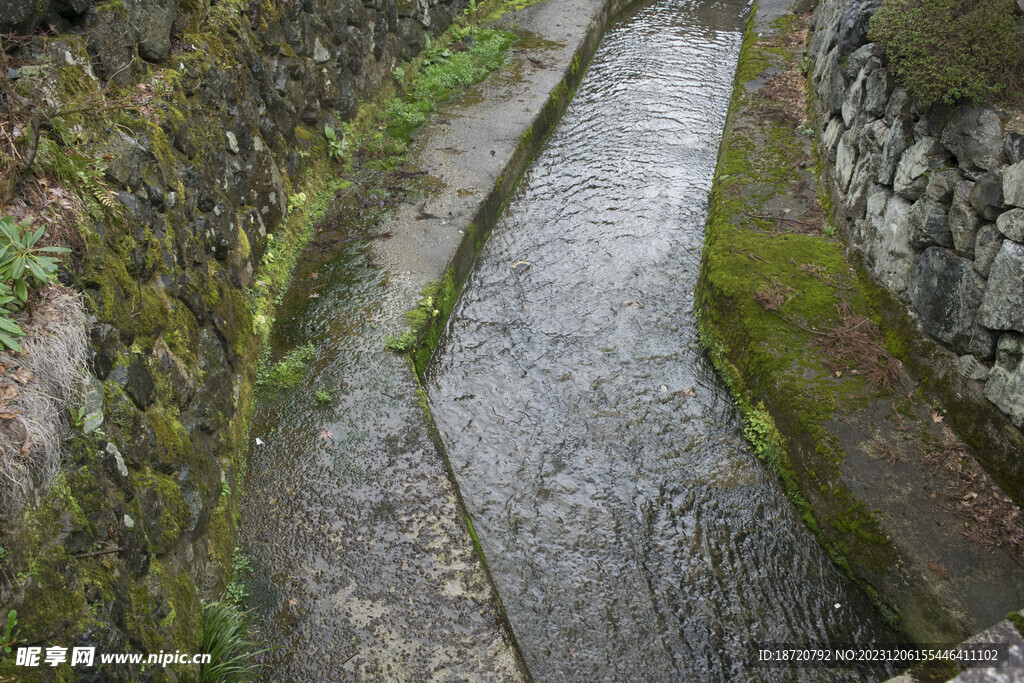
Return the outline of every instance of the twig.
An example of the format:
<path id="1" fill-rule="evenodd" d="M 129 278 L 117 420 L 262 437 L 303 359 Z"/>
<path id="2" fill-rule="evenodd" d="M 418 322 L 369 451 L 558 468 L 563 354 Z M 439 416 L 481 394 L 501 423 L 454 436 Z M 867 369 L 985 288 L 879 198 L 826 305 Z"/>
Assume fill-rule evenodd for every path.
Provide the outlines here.
<path id="1" fill-rule="evenodd" d="M 811 222 L 804 221 L 784 216 L 775 216 L 758 214 L 745 210 L 742 212 L 750 217 L 765 220 L 770 220 L 787 221 L 803 225 L 811 225 Z"/>
<path id="2" fill-rule="evenodd" d="M 74 555 L 70 556 L 74 559 L 80 559 L 97 556 L 115 553 L 126 549 L 123 547 L 117 547 L 115 548 L 109 549 L 87 553 Z"/>

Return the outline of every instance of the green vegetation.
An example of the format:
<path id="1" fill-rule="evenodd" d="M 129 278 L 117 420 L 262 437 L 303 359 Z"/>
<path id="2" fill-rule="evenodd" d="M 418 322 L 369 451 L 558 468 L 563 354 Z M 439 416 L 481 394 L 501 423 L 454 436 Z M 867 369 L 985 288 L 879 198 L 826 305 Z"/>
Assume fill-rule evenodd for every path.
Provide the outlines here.
<path id="1" fill-rule="evenodd" d="M 4 653 L 11 653 L 13 645 L 19 641 L 17 630 L 16 632 L 17 620 L 17 610 L 11 608 L 6 617 L 6 627 L 4 635 L 0 641 L 0 645 L 3 649 Z"/>
<path id="2" fill-rule="evenodd" d="M 316 402 L 321 405 L 328 405 L 332 404 L 334 400 L 334 396 L 329 392 L 325 390 L 318 390 L 316 393 Z"/>
<path id="3" fill-rule="evenodd" d="M 211 662 L 203 666 L 201 677 L 202 683 L 242 683 L 256 679 L 260 668 L 255 660 L 257 656 L 270 650 L 249 636 L 252 627 L 247 613 L 240 610 L 236 605 L 225 602 L 215 602 L 204 606 L 202 652 L 211 654 Z"/>
<path id="4" fill-rule="evenodd" d="M 33 231 L 28 223 L 16 224 L 11 216 L 0 217 L 0 344 L 11 350 L 19 352 L 24 351 L 16 339 L 25 335 L 24 330 L 9 316 L 27 303 L 29 290 L 55 283 L 59 260 L 46 254 L 68 253 L 70 249 L 53 246 L 35 246 L 46 231 L 44 226 Z"/>
<path id="5" fill-rule="evenodd" d="M 284 391 L 298 386 L 304 378 L 307 364 L 315 357 L 315 347 L 310 343 L 295 349 L 286 354 L 282 359 L 268 369 L 262 368 L 257 378 L 256 388 L 258 392 Z"/>
<path id="6" fill-rule="evenodd" d="M 941 101 L 951 103 L 961 100 L 990 101 L 1000 98 L 1020 100 L 1024 83 L 1024 22 L 1013 0 L 885 0 L 872 18 L 869 36 L 871 40 L 881 43 L 890 61 L 890 69 L 899 82 L 926 105 Z"/>
<path id="7" fill-rule="evenodd" d="M 236 547 L 232 557 L 231 568 L 231 578 L 226 586 L 223 601 L 239 608 L 244 608 L 249 595 L 245 585 L 245 580 L 254 573 L 254 569 L 246 556 Z"/>

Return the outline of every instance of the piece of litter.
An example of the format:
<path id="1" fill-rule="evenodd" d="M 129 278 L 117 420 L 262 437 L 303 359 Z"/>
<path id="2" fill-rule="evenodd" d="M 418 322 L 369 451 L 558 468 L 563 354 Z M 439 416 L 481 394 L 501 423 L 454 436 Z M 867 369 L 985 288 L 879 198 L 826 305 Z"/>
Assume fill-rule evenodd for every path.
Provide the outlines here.
<path id="1" fill-rule="evenodd" d="M 256 446 L 260 446 L 264 445 L 264 443 L 261 439 L 257 437 L 255 440 L 255 444 Z"/>

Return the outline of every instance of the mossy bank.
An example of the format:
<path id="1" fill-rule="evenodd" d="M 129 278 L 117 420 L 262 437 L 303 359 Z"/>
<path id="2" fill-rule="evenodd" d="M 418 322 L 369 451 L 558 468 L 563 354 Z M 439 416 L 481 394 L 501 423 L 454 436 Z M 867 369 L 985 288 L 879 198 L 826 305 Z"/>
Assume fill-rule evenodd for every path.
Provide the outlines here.
<path id="1" fill-rule="evenodd" d="M 894 324 L 893 308 L 856 262 L 848 259 L 832 218 L 827 193 L 819 194 L 814 122 L 807 115 L 803 52 L 809 19 L 773 5 L 771 18 L 751 18 L 741 51 L 734 93 L 710 200 L 706 238 L 697 295 L 703 343 L 743 411 L 748 438 L 785 484 L 788 495 L 837 563 L 853 578 L 904 636 L 920 642 L 954 642 L 1001 619 L 1024 595 L 1024 575 L 1012 556 L 1021 550 L 1000 540 L 982 541 L 982 529 L 1000 525 L 999 515 L 981 511 L 968 530 L 953 493 L 970 494 L 949 473 L 977 466 L 968 449 L 946 425 L 943 407 L 919 393 L 906 347 L 898 342 L 909 328 Z M 980 492 L 999 489 L 978 467 Z M 1016 508 L 1000 490 L 998 504 Z"/>

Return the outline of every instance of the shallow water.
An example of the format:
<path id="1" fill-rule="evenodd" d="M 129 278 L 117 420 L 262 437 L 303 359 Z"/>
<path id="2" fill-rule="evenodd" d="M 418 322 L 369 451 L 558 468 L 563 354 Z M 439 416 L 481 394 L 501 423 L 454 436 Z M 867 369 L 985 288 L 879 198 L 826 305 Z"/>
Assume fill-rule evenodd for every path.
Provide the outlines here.
<path id="1" fill-rule="evenodd" d="M 734 406 L 699 346 L 693 300 L 710 185 L 746 14 L 745 1 L 655 2 L 610 28 L 565 116 L 524 178 L 487 243 L 450 322 L 448 332 L 427 373 L 429 401 L 487 559 L 527 663 L 537 680 L 680 680 L 881 679 L 886 672 L 755 668 L 749 662 L 753 643 L 864 643 L 892 638 L 875 611 L 833 565 L 793 509 L 776 479 L 748 449 Z"/>

